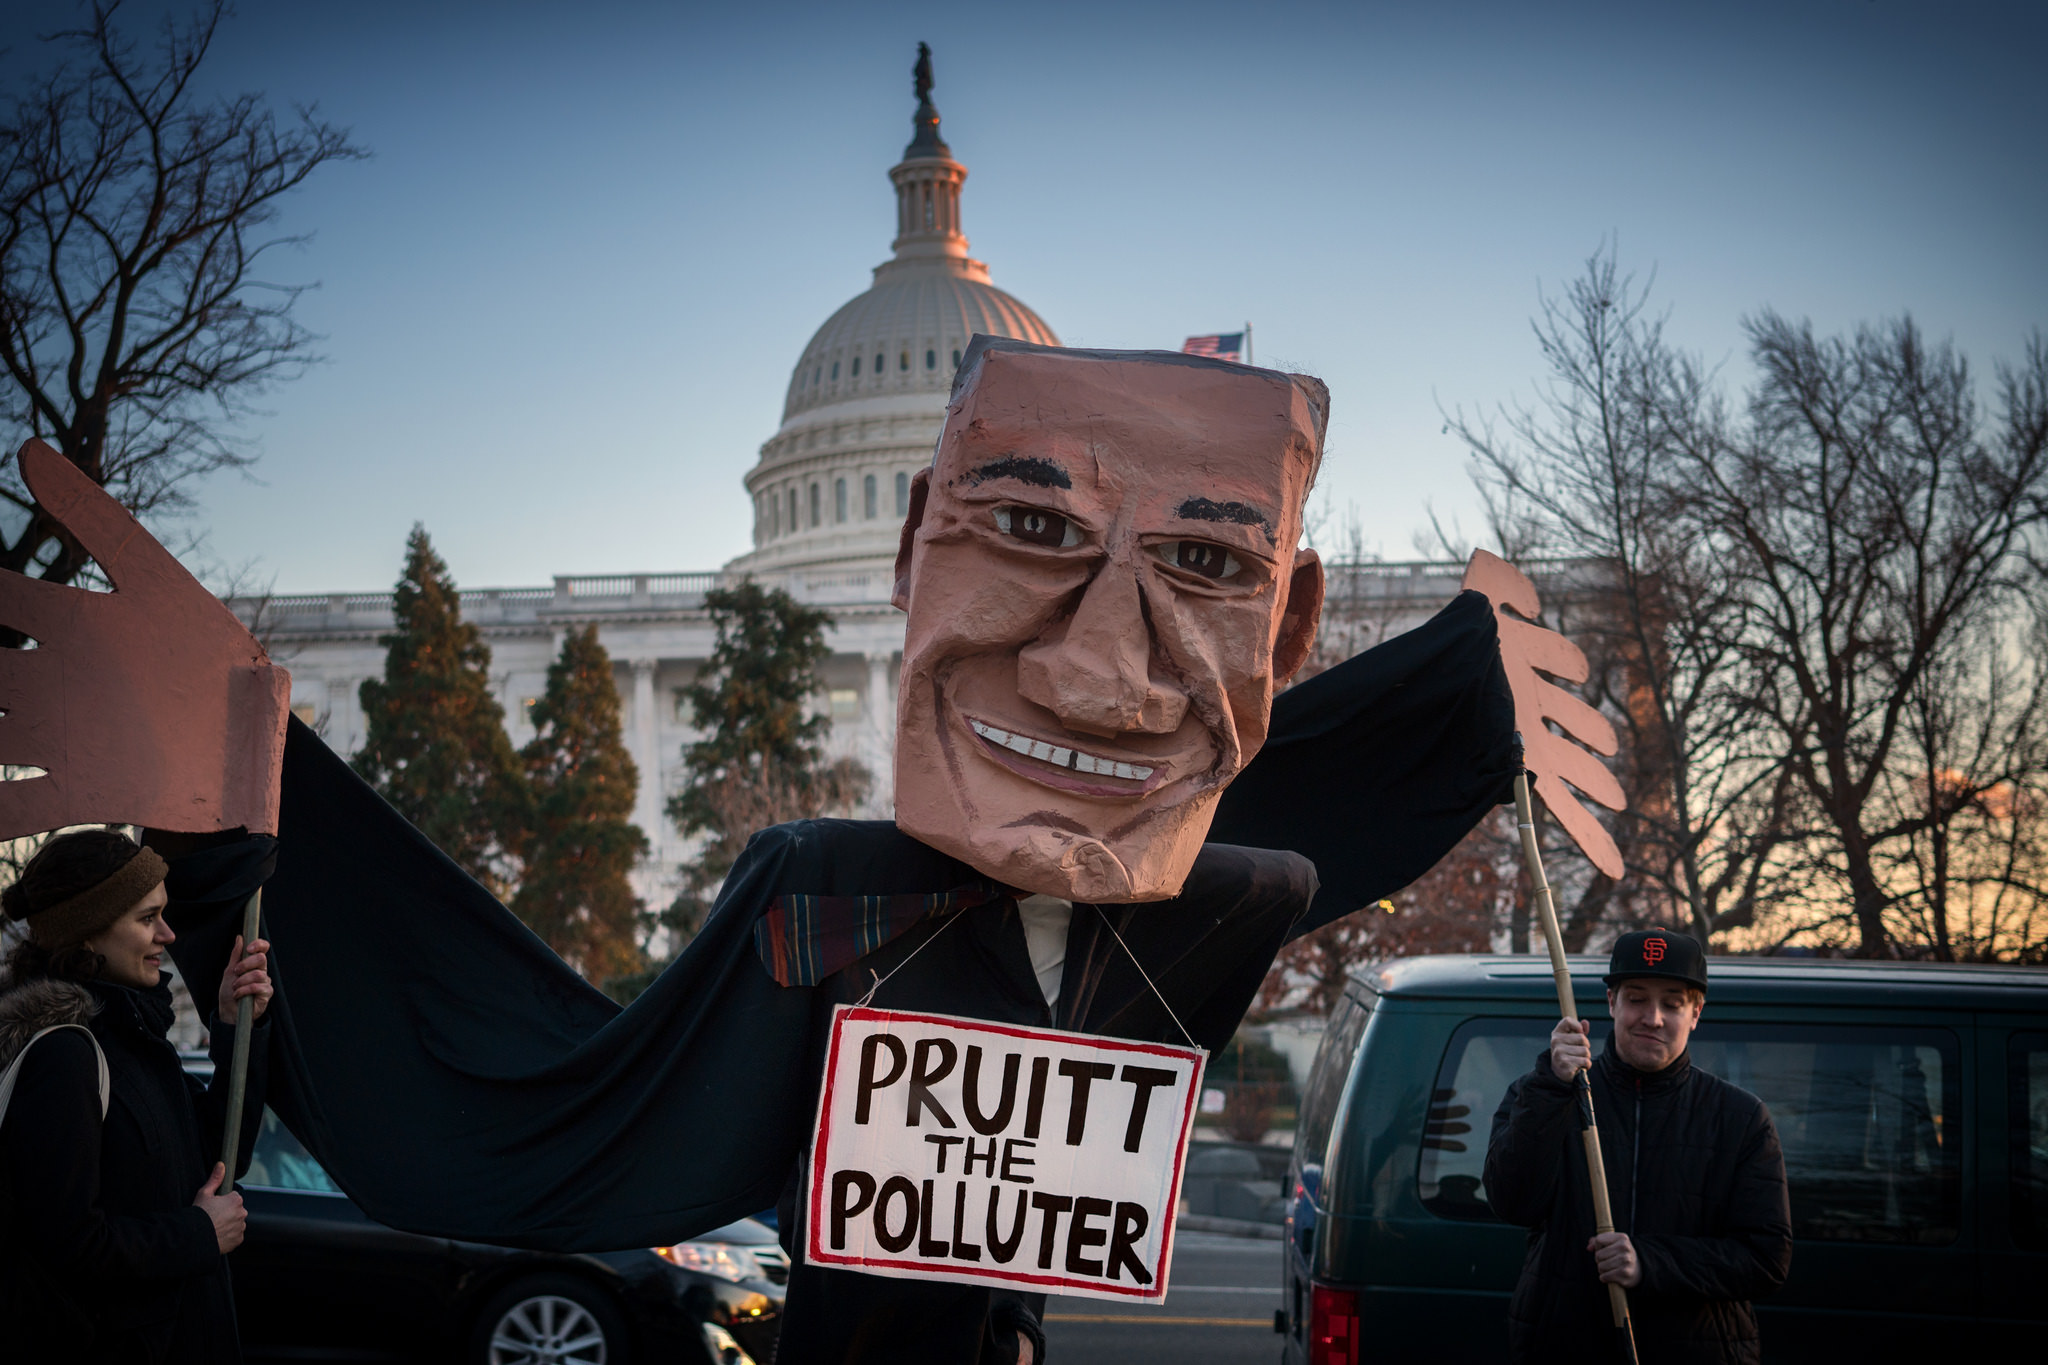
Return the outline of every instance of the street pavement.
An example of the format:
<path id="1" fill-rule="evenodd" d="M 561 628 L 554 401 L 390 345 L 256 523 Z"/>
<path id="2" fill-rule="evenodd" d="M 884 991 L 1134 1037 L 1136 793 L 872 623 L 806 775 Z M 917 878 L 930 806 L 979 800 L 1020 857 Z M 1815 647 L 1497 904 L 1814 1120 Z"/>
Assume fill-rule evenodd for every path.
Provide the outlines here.
<path id="1" fill-rule="evenodd" d="M 1050 1365 L 1219 1365 L 1258 1362 L 1269 1365 L 1278 1360 L 1282 1344 L 1272 1327 L 1275 1311 L 1281 1308 L 1281 1242 L 1185 1231 L 1177 1234 L 1167 1299 L 1158 1307 L 1086 1298 L 1048 1298 L 1045 1325 Z"/>

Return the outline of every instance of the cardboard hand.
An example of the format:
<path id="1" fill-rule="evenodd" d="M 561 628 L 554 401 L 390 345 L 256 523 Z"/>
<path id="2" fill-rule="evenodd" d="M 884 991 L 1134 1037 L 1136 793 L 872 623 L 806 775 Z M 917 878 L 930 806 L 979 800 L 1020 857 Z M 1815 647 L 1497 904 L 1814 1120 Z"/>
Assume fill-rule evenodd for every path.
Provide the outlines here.
<path id="1" fill-rule="evenodd" d="M 1524 763 L 1536 791 L 1570 837 L 1602 873 L 1618 880 L 1625 869 L 1615 840 L 1565 784 L 1610 810 L 1621 811 L 1627 802 L 1619 782 L 1589 749 L 1611 757 L 1619 748 L 1614 728 L 1598 711 L 1545 678 L 1545 674 L 1577 684 L 1587 680 L 1590 666 L 1582 650 L 1561 635 L 1533 623 L 1541 608 L 1535 585 L 1515 567 L 1483 549 L 1473 553 L 1462 586 L 1482 593 L 1493 603 L 1498 623 L 1501 655 L 1515 702 L 1516 724 L 1524 744 Z M 1564 733 L 1553 733 L 1546 722 L 1555 722 Z"/>
<path id="2" fill-rule="evenodd" d="M 124 508 L 55 450 L 33 438 L 17 454 L 24 480 L 42 509 L 72 534 L 111 580 L 113 592 L 94 592 L 0 571 L 0 624 L 32 638 L 32 648 L 0 650 L 0 764 L 43 768 L 45 775 L 0 782 L 0 839 L 85 823 L 126 823 L 179 832 L 211 832 L 237 828 L 274 834 L 291 681 L 235 616 L 174 559 Z"/>

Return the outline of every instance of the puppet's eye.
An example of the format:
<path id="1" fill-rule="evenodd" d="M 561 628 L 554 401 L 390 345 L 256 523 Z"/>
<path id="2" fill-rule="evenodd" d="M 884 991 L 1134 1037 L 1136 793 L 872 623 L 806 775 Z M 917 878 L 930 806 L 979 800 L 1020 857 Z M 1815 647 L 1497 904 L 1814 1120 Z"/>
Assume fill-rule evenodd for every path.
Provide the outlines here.
<path id="1" fill-rule="evenodd" d="M 1161 542 L 1155 551 L 1168 565 L 1204 578 L 1221 581 L 1235 577 L 1242 567 L 1234 557 L 1222 547 L 1210 543 L 1191 540 Z"/>
<path id="2" fill-rule="evenodd" d="M 1069 519 L 1059 514 L 1040 509 L 1017 506 L 1003 506 L 995 509 L 994 517 L 1000 531 L 1009 537 L 1034 545 L 1053 547 L 1072 547 L 1080 543 L 1079 527 Z"/>

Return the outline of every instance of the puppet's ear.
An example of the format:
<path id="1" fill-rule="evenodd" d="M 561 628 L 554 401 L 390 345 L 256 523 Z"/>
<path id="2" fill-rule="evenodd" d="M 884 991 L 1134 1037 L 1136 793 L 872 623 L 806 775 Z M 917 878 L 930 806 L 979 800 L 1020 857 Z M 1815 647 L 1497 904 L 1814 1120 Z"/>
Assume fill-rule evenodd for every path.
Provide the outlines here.
<path id="1" fill-rule="evenodd" d="M 1288 586 L 1273 657 L 1274 680 L 1277 685 L 1290 679 L 1307 660 L 1314 645 L 1325 589 L 1324 571 L 1319 556 L 1314 550 L 1305 549 L 1298 552 Z"/>
<path id="2" fill-rule="evenodd" d="M 894 566 L 892 603 L 897 609 L 908 611 L 910 581 L 915 535 L 921 526 L 927 501 L 931 471 L 928 467 L 915 474 L 910 483 L 908 512 L 900 534 L 899 546 Z"/>

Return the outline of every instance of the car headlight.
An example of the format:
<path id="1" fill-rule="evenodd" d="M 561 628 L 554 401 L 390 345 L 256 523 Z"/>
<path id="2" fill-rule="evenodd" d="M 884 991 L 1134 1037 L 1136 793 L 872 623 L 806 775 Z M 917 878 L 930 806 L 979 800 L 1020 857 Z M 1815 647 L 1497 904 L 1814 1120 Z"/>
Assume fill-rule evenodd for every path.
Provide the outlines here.
<path id="1" fill-rule="evenodd" d="M 678 1267 L 707 1274 L 735 1283 L 761 1276 L 760 1268 L 751 1256 L 724 1243 L 690 1242 L 652 1249 L 656 1255 Z"/>
<path id="2" fill-rule="evenodd" d="M 752 1357 L 748 1355 L 735 1339 L 721 1327 L 711 1323 L 704 1323 L 703 1335 L 706 1346 L 711 1350 L 714 1359 L 722 1365 L 756 1365 Z"/>

